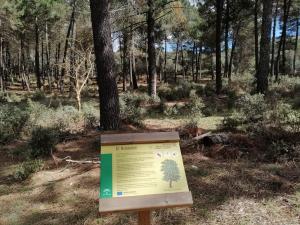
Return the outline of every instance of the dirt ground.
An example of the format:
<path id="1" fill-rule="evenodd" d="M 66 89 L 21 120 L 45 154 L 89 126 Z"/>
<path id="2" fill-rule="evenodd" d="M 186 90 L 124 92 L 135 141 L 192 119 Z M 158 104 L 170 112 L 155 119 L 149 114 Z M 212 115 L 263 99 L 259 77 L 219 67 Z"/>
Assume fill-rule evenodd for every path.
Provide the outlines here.
<path id="1" fill-rule="evenodd" d="M 189 187 L 193 194 L 194 204 L 192 208 L 165 209 L 153 212 L 153 224 L 162 225 L 199 225 L 203 224 L 212 225 L 224 224 L 233 225 L 295 225 L 300 224 L 300 166 L 293 163 L 285 164 L 268 164 L 239 160 L 218 160 L 206 157 L 196 151 L 187 151 L 190 153 L 183 153 Z M 55 164 L 52 158 L 47 159 L 43 170 L 34 174 L 24 182 L 12 182 L 9 178 L 12 172 L 18 163 L 7 154 L 8 149 L 1 149 L 0 170 L 0 225 L 64 225 L 68 224 L 101 225 L 127 225 L 136 224 L 136 213 L 113 214 L 102 216 L 98 214 L 99 173 L 100 169 L 98 165 L 79 165 L 63 163 Z M 99 138 L 100 132 L 92 131 L 83 136 L 76 137 L 58 145 L 55 155 L 60 158 L 70 156 L 74 159 L 90 159 L 99 156 Z M 163 129 L 170 128 L 170 123 L 161 123 L 153 119 L 144 121 L 148 129 Z M 168 121 L 172 123 L 171 129 L 175 129 L 179 121 Z"/>

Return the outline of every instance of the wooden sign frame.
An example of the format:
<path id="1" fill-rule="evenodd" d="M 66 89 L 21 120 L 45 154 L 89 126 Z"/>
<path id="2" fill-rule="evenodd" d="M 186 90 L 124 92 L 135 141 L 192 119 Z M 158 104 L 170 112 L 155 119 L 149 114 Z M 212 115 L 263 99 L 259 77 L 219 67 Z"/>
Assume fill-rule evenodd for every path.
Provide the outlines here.
<path id="1" fill-rule="evenodd" d="M 161 194 L 145 195 L 139 196 L 123 197 L 115 198 L 99 199 L 99 212 L 102 213 L 123 212 L 126 211 L 139 211 L 139 224 L 143 225 L 146 224 L 151 224 L 150 220 L 151 216 L 150 211 L 154 209 L 177 207 L 181 207 L 192 206 L 193 202 L 192 195 L 190 191 L 188 192 L 169 193 Z M 101 135 L 101 146 L 136 144 L 161 143 L 170 143 L 179 142 L 180 138 L 177 132 L 157 132 L 153 133 L 137 133 L 115 134 L 107 134 Z"/>

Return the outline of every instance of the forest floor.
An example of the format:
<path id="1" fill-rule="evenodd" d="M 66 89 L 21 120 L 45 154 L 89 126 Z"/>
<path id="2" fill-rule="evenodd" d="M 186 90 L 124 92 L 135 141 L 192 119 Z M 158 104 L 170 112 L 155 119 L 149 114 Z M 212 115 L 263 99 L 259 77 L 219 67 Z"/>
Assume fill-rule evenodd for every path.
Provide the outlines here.
<path id="1" fill-rule="evenodd" d="M 292 163 L 281 164 L 256 163 L 252 161 L 242 160 L 219 160 L 207 157 L 195 150 L 189 148 L 183 155 L 189 187 L 193 194 L 194 204 L 192 208 L 165 209 L 153 212 L 153 224 L 162 225 L 182 225 L 219 224 L 238 225 L 249 224 L 295 225 L 300 224 L 300 167 Z M 43 170 L 34 174 L 24 182 L 14 182 L 9 178 L 19 162 L 8 153 L 12 149 L 23 144 L 22 142 L 16 142 L 1 150 L 0 167 L 0 225 L 48 225 L 77 224 L 92 225 L 96 224 L 107 225 L 125 225 L 136 224 L 136 213 L 121 213 L 102 216 L 98 214 L 99 175 L 100 171 L 99 165 L 78 165 L 62 163 L 56 164 L 52 158 L 46 159 Z M 57 145 L 55 156 L 60 158 L 71 156 L 73 160 L 80 159 L 96 158 L 99 154 L 99 132 L 91 131 L 82 136 L 78 136 Z M 152 118 L 148 118 L 143 121 L 147 130 L 161 130 L 174 129 L 180 125 L 181 121 L 173 119 L 164 120 Z M 217 117 L 207 117 L 202 121 L 203 128 L 213 130 L 222 119 Z M 130 132 L 134 128 L 125 128 Z"/>

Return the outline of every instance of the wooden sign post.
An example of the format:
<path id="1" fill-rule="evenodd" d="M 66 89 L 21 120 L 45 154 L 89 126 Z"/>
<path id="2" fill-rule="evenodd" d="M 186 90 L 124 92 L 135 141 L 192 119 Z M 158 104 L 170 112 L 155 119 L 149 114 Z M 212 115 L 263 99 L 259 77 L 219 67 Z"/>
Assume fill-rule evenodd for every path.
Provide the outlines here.
<path id="1" fill-rule="evenodd" d="M 158 132 L 156 133 L 140 133 L 118 134 L 109 134 L 101 136 L 101 161 L 100 192 L 99 209 L 100 213 L 106 213 L 128 211 L 134 211 L 138 212 L 138 217 L 139 225 L 151 225 L 151 211 L 155 209 L 164 208 L 190 206 L 193 204 L 192 195 L 188 188 L 184 167 L 179 144 L 179 136 L 177 132 Z"/>

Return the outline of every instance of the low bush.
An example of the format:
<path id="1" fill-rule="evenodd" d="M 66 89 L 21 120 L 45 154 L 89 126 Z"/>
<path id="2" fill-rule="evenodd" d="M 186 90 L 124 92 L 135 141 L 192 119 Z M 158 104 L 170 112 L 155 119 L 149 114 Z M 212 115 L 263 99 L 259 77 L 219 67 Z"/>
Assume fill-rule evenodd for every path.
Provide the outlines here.
<path id="1" fill-rule="evenodd" d="M 120 116 L 122 120 L 128 123 L 132 123 L 137 125 L 141 125 L 142 113 L 143 115 L 142 110 L 140 106 L 142 101 L 140 98 L 133 95 L 134 96 L 131 96 L 127 94 L 123 95 L 122 95 L 119 100 L 120 104 Z"/>
<path id="2" fill-rule="evenodd" d="M 33 158 L 49 156 L 54 149 L 55 149 L 55 145 L 59 142 L 59 131 L 58 129 L 48 128 L 37 127 L 32 131 L 31 138 L 29 142 L 29 145 L 31 149 L 31 155 Z"/>
<path id="3" fill-rule="evenodd" d="M 5 104 L 1 106 L 0 111 L 0 144 L 4 144 L 13 140 L 19 137 L 21 133 L 23 128 L 27 121 L 29 116 L 28 112 L 22 108 L 20 104 L 19 106 Z"/>
<path id="4" fill-rule="evenodd" d="M 96 127 L 99 123 L 99 117 L 100 113 L 98 108 L 98 111 L 93 104 L 92 102 L 87 102 L 82 105 L 82 111 L 85 123 L 85 127 L 87 128 L 91 128 Z"/>
<path id="5" fill-rule="evenodd" d="M 203 100 L 194 93 L 192 92 L 190 96 L 190 100 L 185 106 L 185 107 L 187 114 L 188 115 L 192 117 L 199 117 L 203 115 L 202 111 L 205 106 L 205 103 L 204 105 Z"/>
<path id="6" fill-rule="evenodd" d="M 185 81 L 183 81 L 178 84 L 179 85 L 173 86 L 166 84 L 162 84 L 158 89 L 158 95 L 161 99 L 165 99 L 169 101 L 173 101 L 182 99 L 187 98 L 190 96 L 191 90 L 195 88 L 195 85 L 192 83 Z"/>
<path id="7" fill-rule="evenodd" d="M 251 95 L 249 94 L 245 94 L 247 95 L 243 95 L 237 102 L 237 106 L 240 112 L 244 114 L 246 119 L 249 121 L 247 122 L 254 122 L 259 121 L 263 119 L 264 112 L 267 110 L 267 106 L 266 102 L 264 98 L 264 95 L 260 94 Z"/>
<path id="8" fill-rule="evenodd" d="M 44 101 L 46 98 L 46 96 L 44 92 L 40 90 L 38 90 L 34 92 L 31 98 L 33 101 Z"/>
<path id="9" fill-rule="evenodd" d="M 43 162 L 40 160 L 32 160 L 24 162 L 17 167 L 13 175 L 14 179 L 18 181 L 23 181 L 27 179 L 31 174 L 40 171 L 43 167 Z"/>

